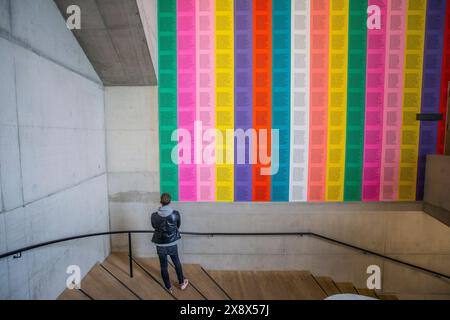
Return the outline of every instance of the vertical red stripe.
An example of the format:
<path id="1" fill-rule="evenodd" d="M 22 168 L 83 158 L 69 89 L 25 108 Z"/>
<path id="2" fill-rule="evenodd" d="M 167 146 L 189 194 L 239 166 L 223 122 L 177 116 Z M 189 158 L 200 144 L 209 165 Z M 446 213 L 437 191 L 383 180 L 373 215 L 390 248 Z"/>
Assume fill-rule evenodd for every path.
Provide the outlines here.
<path id="1" fill-rule="evenodd" d="M 260 157 L 266 155 L 271 156 L 271 138 L 270 134 L 272 118 L 271 117 L 272 94 L 271 96 L 272 80 L 272 0 L 253 0 L 253 27 L 254 31 L 253 42 L 253 59 L 254 63 L 253 74 L 253 123 L 258 135 L 257 162 L 253 167 L 253 201 L 270 201 L 271 197 L 270 193 L 271 189 L 271 179 L 270 175 L 263 175 L 261 169 L 270 170 L 270 164 L 261 163 L 266 159 Z M 261 142 L 259 138 L 261 130 L 267 130 L 267 142 Z"/>
<path id="2" fill-rule="evenodd" d="M 443 120 L 439 122 L 438 130 L 437 153 L 442 154 L 444 153 L 445 135 L 446 130 L 445 125 L 446 124 L 448 96 L 448 86 L 450 79 L 450 4 L 447 3 L 446 10 L 445 34 L 444 45 L 442 72 L 441 91 L 440 107 L 440 111 L 443 115 Z"/>

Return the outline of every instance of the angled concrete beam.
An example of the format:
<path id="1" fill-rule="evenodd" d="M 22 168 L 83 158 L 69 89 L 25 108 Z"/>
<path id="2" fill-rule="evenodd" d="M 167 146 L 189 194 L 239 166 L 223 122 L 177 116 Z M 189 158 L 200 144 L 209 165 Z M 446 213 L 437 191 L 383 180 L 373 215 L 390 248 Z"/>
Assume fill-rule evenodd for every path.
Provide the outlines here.
<path id="1" fill-rule="evenodd" d="M 144 28 L 147 22 L 143 22 L 136 0 L 54 0 L 64 17 L 68 18 L 67 9 L 70 5 L 78 5 L 81 10 L 81 29 L 73 32 L 105 86 L 153 86 L 157 84 L 155 68 L 153 67 L 152 60 Z"/>

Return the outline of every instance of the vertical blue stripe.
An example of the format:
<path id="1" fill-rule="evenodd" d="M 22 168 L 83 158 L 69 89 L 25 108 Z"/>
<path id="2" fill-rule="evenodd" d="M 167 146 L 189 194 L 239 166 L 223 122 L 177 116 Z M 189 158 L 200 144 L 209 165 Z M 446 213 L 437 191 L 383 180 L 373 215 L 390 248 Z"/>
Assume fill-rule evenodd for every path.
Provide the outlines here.
<path id="1" fill-rule="evenodd" d="M 442 71 L 444 38 L 445 28 L 446 0 L 428 0 L 427 5 L 424 57 L 421 113 L 440 113 L 440 92 Z M 420 136 L 416 198 L 419 201 L 423 200 L 424 192 L 425 168 L 427 154 L 436 154 L 438 122 L 421 122 L 420 127 Z"/>
<path id="2" fill-rule="evenodd" d="M 271 201 L 289 201 L 290 156 L 290 125 L 291 121 L 290 117 L 291 81 L 291 0 L 277 0 L 273 2 L 272 38 L 273 54 L 273 72 L 272 83 L 273 89 L 272 102 L 272 130 L 279 129 L 279 145 L 276 141 L 272 141 L 272 153 L 279 151 L 279 169 L 277 173 L 271 177 Z"/>

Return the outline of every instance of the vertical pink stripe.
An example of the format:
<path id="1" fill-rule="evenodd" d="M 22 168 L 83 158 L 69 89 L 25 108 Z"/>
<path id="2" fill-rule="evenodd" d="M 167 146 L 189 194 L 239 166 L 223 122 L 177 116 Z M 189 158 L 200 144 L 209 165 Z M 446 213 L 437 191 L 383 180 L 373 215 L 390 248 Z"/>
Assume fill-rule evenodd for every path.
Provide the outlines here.
<path id="1" fill-rule="evenodd" d="M 325 201 L 326 179 L 327 156 L 328 100 L 329 47 L 329 33 L 330 5 L 329 0 L 319 1 L 313 0 L 311 3 L 311 18 L 310 61 L 305 62 L 310 64 L 310 125 L 309 142 L 308 201 Z"/>
<path id="2" fill-rule="evenodd" d="M 379 201 L 380 197 L 380 184 L 381 170 L 382 148 L 384 107 L 386 47 L 386 28 L 387 0 L 369 0 L 369 6 L 378 6 L 381 10 L 381 28 L 374 28 L 368 29 L 367 46 L 367 66 L 366 89 L 365 135 L 363 174 L 363 184 L 362 197 L 363 201 Z"/>
<path id="3" fill-rule="evenodd" d="M 197 33 L 196 44 L 198 50 L 197 59 L 197 77 L 196 90 L 197 110 L 196 119 L 201 123 L 202 129 L 202 136 L 209 129 L 215 129 L 215 33 L 215 22 L 214 1 L 210 0 L 200 0 L 196 8 L 197 14 Z M 208 160 L 212 159 L 203 159 L 201 149 L 203 151 L 210 142 L 196 139 L 197 143 L 203 147 L 198 151 L 197 181 L 197 195 L 198 201 L 215 201 L 215 188 L 216 172 L 214 163 Z"/>
<path id="4" fill-rule="evenodd" d="M 384 131 L 382 151 L 380 199 L 383 201 L 394 201 L 398 199 L 398 178 L 400 155 L 403 91 L 405 52 L 405 43 L 407 0 L 390 0 L 389 3 L 387 35 L 388 39 L 387 46 L 387 65 L 385 87 Z"/>
<path id="5" fill-rule="evenodd" d="M 196 166 L 194 160 L 194 125 L 196 118 L 196 17 L 195 0 L 177 0 L 177 6 L 178 50 L 178 116 L 179 142 L 179 146 L 182 150 L 179 151 L 180 160 L 179 167 L 179 201 L 197 201 L 197 193 Z M 186 135 L 188 132 L 190 136 L 190 142 Z M 190 156 L 184 153 L 190 151 Z"/>

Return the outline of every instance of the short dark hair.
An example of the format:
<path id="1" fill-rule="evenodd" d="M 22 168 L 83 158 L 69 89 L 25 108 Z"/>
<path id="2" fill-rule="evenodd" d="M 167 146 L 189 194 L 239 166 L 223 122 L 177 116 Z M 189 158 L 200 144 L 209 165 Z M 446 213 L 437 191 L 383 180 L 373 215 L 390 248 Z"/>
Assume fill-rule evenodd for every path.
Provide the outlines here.
<path id="1" fill-rule="evenodd" d="M 161 200 L 160 203 L 164 206 L 169 205 L 171 202 L 171 195 L 167 193 L 163 193 L 161 196 Z"/>

